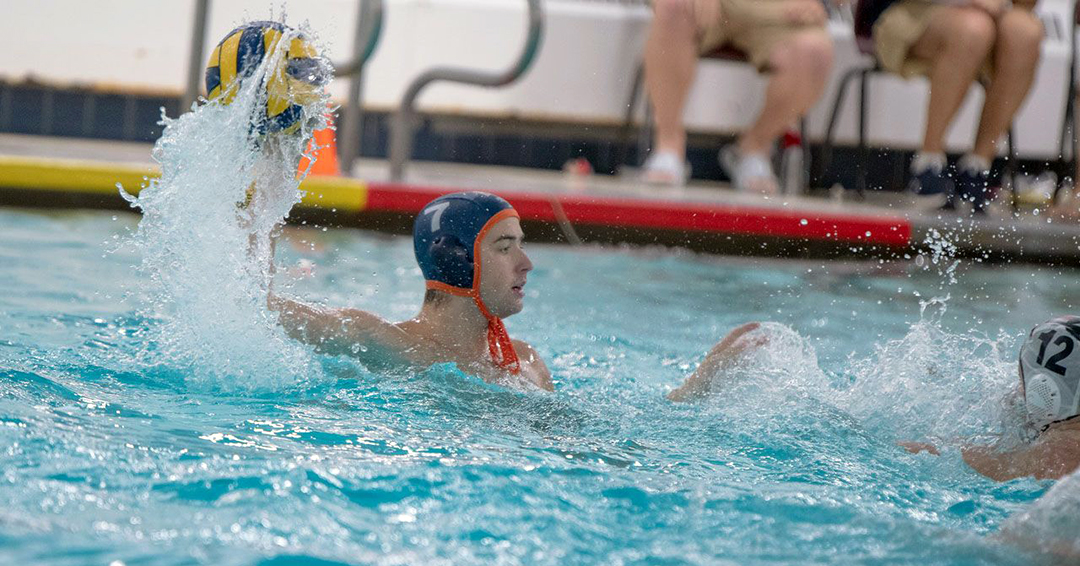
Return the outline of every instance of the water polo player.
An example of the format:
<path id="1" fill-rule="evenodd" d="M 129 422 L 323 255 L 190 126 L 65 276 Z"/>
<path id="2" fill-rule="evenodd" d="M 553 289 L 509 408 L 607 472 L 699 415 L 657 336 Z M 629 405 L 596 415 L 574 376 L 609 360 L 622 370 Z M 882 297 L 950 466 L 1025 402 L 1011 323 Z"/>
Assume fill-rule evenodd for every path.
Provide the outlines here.
<path id="1" fill-rule="evenodd" d="M 1019 358 L 1020 389 L 1031 425 L 1037 436 L 1029 444 L 1019 447 L 981 446 L 964 445 L 961 450 L 964 461 L 979 473 L 998 481 L 1030 476 L 1040 479 L 1059 479 L 1080 467 L 1080 372 L 1080 316 L 1062 316 L 1037 325 L 1030 333 L 1021 348 Z M 900 443 L 911 452 L 926 450 L 938 454 L 937 449 L 928 443 Z"/>
<path id="2" fill-rule="evenodd" d="M 335 309 L 321 308 L 270 294 L 267 304 L 280 314 L 280 321 L 290 335 L 327 353 L 352 356 L 375 369 L 401 368 L 421 369 L 437 363 L 450 362 L 488 382 L 553 390 L 551 373 L 531 345 L 509 337 L 502 320 L 523 310 L 527 275 L 534 268 L 523 247 L 523 234 L 517 212 L 503 198 L 480 191 L 447 194 L 428 203 L 414 221 L 414 252 L 426 281 L 426 292 L 419 315 L 407 321 L 391 323 L 363 310 L 345 308 Z M 758 326 L 754 323 L 737 328 L 711 350 L 695 373 L 668 396 L 677 402 L 709 394 L 713 379 L 746 348 L 761 342 L 744 336 Z"/>

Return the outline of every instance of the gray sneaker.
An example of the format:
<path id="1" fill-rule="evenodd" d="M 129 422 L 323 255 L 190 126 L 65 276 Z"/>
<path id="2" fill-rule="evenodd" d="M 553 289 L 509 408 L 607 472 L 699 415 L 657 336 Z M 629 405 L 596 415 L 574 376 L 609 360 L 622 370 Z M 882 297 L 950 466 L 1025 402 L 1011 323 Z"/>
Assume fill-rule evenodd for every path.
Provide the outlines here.
<path id="1" fill-rule="evenodd" d="M 732 181 L 732 185 L 737 191 L 742 192 L 772 195 L 779 193 L 779 183 L 770 163 L 767 155 L 751 154 L 741 155 L 734 144 L 729 144 L 720 150 L 718 157 L 721 166 Z"/>
<path id="2" fill-rule="evenodd" d="M 652 184 L 674 186 L 684 186 L 690 176 L 690 165 L 673 153 L 667 152 L 651 153 L 642 167 L 642 179 L 646 182 Z"/>

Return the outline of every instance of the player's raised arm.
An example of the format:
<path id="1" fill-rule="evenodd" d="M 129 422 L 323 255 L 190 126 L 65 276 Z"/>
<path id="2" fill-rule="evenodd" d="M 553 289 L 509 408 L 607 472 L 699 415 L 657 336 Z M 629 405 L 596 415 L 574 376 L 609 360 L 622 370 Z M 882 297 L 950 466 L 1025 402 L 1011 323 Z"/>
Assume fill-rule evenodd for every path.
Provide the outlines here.
<path id="1" fill-rule="evenodd" d="M 320 353 L 351 356 L 366 364 L 380 367 L 395 366 L 410 366 L 422 362 L 420 353 L 438 346 L 427 344 L 421 345 L 419 338 L 410 335 L 397 326 L 374 314 L 355 308 L 335 308 L 316 305 L 281 296 L 275 292 L 271 281 L 267 296 L 267 307 L 278 314 L 279 323 L 293 339 L 314 346 Z M 275 270 L 273 260 L 276 250 L 276 239 L 270 244 L 269 271 L 272 275 Z"/>

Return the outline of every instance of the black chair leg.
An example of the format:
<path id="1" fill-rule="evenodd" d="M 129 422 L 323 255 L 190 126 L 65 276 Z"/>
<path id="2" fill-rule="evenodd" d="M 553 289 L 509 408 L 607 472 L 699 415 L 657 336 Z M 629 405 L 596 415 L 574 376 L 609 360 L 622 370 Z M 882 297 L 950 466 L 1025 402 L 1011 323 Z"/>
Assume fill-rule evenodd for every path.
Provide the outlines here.
<path id="1" fill-rule="evenodd" d="M 1055 191 L 1055 201 L 1062 190 L 1066 189 L 1066 179 L 1073 179 L 1074 187 L 1077 182 L 1075 178 L 1078 164 L 1077 145 L 1077 136 L 1075 116 L 1076 112 L 1075 101 L 1076 92 L 1072 86 L 1075 78 L 1070 80 L 1070 87 L 1068 92 L 1059 150 L 1059 184 Z"/>
<path id="2" fill-rule="evenodd" d="M 799 123 L 799 131 L 801 148 L 803 159 L 803 165 L 801 173 L 801 190 L 804 194 L 810 192 L 810 183 L 812 167 L 812 158 L 808 136 L 808 130 L 805 116 L 800 118 Z"/>
<path id="3" fill-rule="evenodd" d="M 645 112 L 642 126 L 639 130 L 639 134 L 636 146 L 638 160 L 637 165 L 642 166 L 651 147 L 652 143 L 654 123 L 654 117 L 652 107 L 646 97 Z"/>
<path id="4" fill-rule="evenodd" d="M 638 65 L 632 82 L 622 127 L 619 136 L 619 153 L 615 162 L 618 165 L 627 165 L 627 149 L 630 145 L 631 133 L 633 130 L 633 125 L 634 113 L 637 106 L 643 90 L 644 72 L 644 63 Z M 650 118 L 647 114 L 646 119 Z"/>
<path id="5" fill-rule="evenodd" d="M 1065 161 L 1065 157 L 1068 153 L 1075 161 L 1075 147 L 1067 147 L 1070 141 L 1076 140 L 1075 129 L 1075 124 L 1073 124 L 1073 118 L 1075 111 L 1075 94 L 1070 87 L 1067 98 L 1064 117 L 1059 146 L 1059 157 Z"/>
<path id="6" fill-rule="evenodd" d="M 1061 190 L 1065 189 L 1066 179 L 1075 177 L 1078 164 L 1077 145 L 1077 135 L 1075 118 L 1076 112 L 1076 80 L 1077 47 L 1076 42 L 1078 13 L 1079 5 L 1074 1 L 1072 25 L 1069 37 L 1070 47 L 1069 70 L 1066 91 L 1066 103 L 1059 147 L 1059 184 L 1055 191 L 1055 202 Z M 1078 180 L 1074 179 L 1074 186 Z"/>
<path id="7" fill-rule="evenodd" d="M 858 146 L 859 162 L 856 180 L 856 189 L 857 195 L 861 198 L 865 198 L 865 193 L 867 186 L 867 177 L 866 173 L 869 159 L 867 143 L 867 109 L 868 87 L 868 74 L 872 71 L 867 69 L 862 71 L 860 75 L 859 123 L 859 142 Z"/>
<path id="8" fill-rule="evenodd" d="M 831 168 L 833 155 L 835 129 L 839 118 L 839 114 L 844 102 L 848 85 L 862 70 L 857 68 L 848 71 L 843 75 L 839 84 L 834 100 L 828 123 L 819 166 L 821 177 L 825 177 Z"/>

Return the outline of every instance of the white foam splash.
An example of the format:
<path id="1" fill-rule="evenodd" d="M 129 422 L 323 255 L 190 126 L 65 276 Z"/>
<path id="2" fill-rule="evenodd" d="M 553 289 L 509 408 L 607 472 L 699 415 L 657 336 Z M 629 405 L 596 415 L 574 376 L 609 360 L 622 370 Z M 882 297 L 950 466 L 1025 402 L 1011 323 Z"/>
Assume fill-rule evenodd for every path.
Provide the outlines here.
<path id="1" fill-rule="evenodd" d="M 780 323 L 766 322 L 754 333 L 767 336 L 767 343 L 747 353 L 729 378 L 725 378 L 735 388 L 748 387 L 760 394 L 776 397 L 774 405 L 783 404 L 785 399 L 791 399 L 793 393 L 817 392 L 830 380 L 820 367 L 816 352 L 809 341 L 788 326 Z M 745 394 L 750 392 L 745 389 L 740 393 Z"/>
<path id="2" fill-rule="evenodd" d="M 1024 433 L 1024 423 L 1015 396 L 1018 386 L 1014 357 L 1015 337 L 1003 334 L 992 338 L 973 331 L 963 334 L 952 333 L 942 328 L 938 319 L 931 315 L 912 325 L 905 337 L 878 345 L 870 358 L 851 361 L 848 370 L 855 378 L 851 387 L 841 396 L 848 412 L 863 421 L 871 421 L 905 440 L 939 439 L 946 443 L 956 443 L 959 438 L 1005 435 L 1019 439 Z"/>
<path id="3" fill-rule="evenodd" d="M 1080 526 L 1080 472 L 1074 472 L 1058 482 L 1046 493 L 1031 505 L 1027 510 L 1012 517 L 1003 525 L 999 536 L 1005 540 L 1017 544 L 1021 547 L 1041 553 L 1052 560 L 1047 563 L 1074 564 L 1080 561 L 1080 540 L 1075 535 Z"/>
<path id="4" fill-rule="evenodd" d="M 939 317 L 931 312 L 914 324 L 903 338 L 881 343 L 869 357 L 848 359 L 842 376 L 823 371 L 811 342 L 787 325 L 766 322 L 758 332 L 768 336 L 768 343 L 748 354 L 736 368 L 721 378 L 716 395 L 718 404 L 736 403 L 757 416 L 806 410 L 809 403 L 824 403 L 852 416 L 866 428 L 903 440 L 939 439 L 946 443 L 986 435 L 1004 435 L 1007 439 L 1020 440 L 1027 434 L 1016 394 L 1018 383 L 1015 373 L 1015 336 L 988 337 L 973 331 L 965 335 L 951 333 L 942 328 Z"/>
<path id="5" fill-rule="evenodd" d="M 290 340 L 276 323 L 276 315 L 266 309 L 266 290 L 271 271 L 270 235 L 301 197 L 296 169 L 312 131 L 325 125 L 326 98 L 303 105 L 300 135 L 262 137 L 254 134 L 256 118 L 266 103 L 265 83 L 275 56 L 281 56 L 289 44 L 288 37 L 276 44 L 279 53 L 267 56 L 251 78 L 245 79 L 232 104 L 209 101 L 174 119 L 163 116 L 164 133 L 154 146 L 153 157 L 161 165 L 162 177 L 150 180 L 137 197 L 121 192 L 143 215 L 133 242 L 142 254 L 141 268 L 150 287 L 148 311 L 164 322 L 156 329 L 154 361 L 186 368 L 190 379 L 230 389 L 255 389 L 292 387 L 315 375 L 309 350 Z M 257 190 L 246 209 L 241 207 L 253 182 Z"/>

